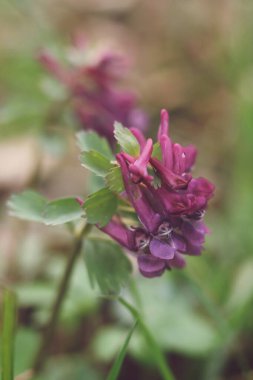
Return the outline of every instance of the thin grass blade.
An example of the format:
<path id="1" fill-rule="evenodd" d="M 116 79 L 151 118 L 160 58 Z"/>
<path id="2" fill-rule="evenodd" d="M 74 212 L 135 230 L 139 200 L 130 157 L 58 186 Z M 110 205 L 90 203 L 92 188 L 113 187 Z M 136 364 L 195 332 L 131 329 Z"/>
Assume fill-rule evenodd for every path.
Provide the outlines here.
<path id="1" fill-rule="evenodd" d="M 162 377 L 165 380 L 175 380 L 175 379 L 171 371 L 161 350 L 152 334 L 142 319 L 138 312 L 134 307 L 121 297 L 117 298 L 121 304 L 126 308 L 139 323 L 139 325 L 146 340 L 147 344 L 150 348 L 152 351 L 154 359 Z"/>
<path id="2" fill-rule="evenodd" d="M 115 361 L 106 379 L 107 380 L 116 380 L 119 374 L 125 357 L 127 352 L 128 345 L 130 341 L 132 335 L 134 331 L 138 324 L 138 320 L 137 319 L 133 326 L 130 330 L 120 351 L 117 356 Z"/>

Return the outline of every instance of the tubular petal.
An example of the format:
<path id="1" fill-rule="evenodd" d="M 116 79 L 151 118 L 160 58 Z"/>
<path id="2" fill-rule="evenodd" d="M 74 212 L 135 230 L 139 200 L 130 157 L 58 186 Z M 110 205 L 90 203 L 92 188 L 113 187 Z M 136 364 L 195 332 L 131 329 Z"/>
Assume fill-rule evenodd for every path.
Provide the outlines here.
<path id="1" fill-rule="evenodd" d="M 159 141 L 161 136 L 163 135 L 167 135 L 168 137 L 169 129 L 169 116 L 167 110 L 163 109 L 162 108 L 160 116 L 161 120 L 158 132 L 158 141 Z"/>
<path id="2" fill-rule="evenodd" d="M 134 232 L 130 230 L 125 226 L 122 223 L 112 220 L 104 227 L 99 229 L 101 230 L 110 236 L 120 244 L 124 247 L 132 251 L 136 251 L 137 249 L 135 245 Z"/>

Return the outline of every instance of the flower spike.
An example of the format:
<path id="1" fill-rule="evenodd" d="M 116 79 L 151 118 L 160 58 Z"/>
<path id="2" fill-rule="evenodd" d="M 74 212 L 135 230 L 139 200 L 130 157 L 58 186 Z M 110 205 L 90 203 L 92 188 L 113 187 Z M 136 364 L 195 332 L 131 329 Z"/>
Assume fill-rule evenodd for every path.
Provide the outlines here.
<path id="1" fill-rule="evenodd" d="M 140 152 L 137 158 L 123 151 L 116 156 L 121 172 L 125 191 L 121 195 L 133 208 L 135 215 L 135 222 L 130 226 L 124 218 L 120 221 L 114 218 L 102 230 L 130 251 L 134 252 L 137 257 L 137 264 L 142 275 L 149 278 L 159 276 L 167 269 L 182 268 L 186 265 L 185 256 L 190 255 L 196 256 L 201 254 L 206 235 L 208 230 L 203 221 L 208 202 L 214 192 L 214 185 L 203 177 L 194 178 L 190 172 L 195 160 L 197 152 L 195 147 L 191 146 L 184 147 L 179 144 L 172 142 L 168 134 L 169 130 L 167 111 L 161 110 L 161 121 L 158 133 L 158 140 L 161 150 L 161 161 L 156 157 L 152 157 L 153 143 L 151 139 L 145 140 L 142 134 L 135 129 L 131 130 L 140 145 Z"/>

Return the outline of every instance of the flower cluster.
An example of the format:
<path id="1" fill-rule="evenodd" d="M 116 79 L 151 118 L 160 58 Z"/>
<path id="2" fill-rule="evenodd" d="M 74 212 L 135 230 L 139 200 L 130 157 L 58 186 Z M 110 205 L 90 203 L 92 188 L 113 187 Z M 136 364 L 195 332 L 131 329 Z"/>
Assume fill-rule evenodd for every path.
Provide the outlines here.
<path id="1" fill-rule="evenodd" d="M 160 126 L 158 132 L 158 141 L 155 145 L 155 150 L 152 139 L 146 140 L 140 131 L 136 129 L 130 129 L 140 145 L 140 153 L 138 157 L 134 157 L 124 152 L 120 152 L 116 157 L 121 170 L 125 190 L 122 196 L 134 209 L 138 217 L 138 222 L 134 226 L 125 224 L 122 218 L 115 216 L 102 230 L 126 248 L 136 254 L 140 272 L 147 277 L 159 276 L 167 269 L 184 267 L 185 263 L 184 254 L 200 255 L 206 235 L 208 230 L 203 221 L 204 216 L 208 201 L 213 195 L 215 186 L 203 177 L 193 178 L 190 172 L 196 157 L 196 150 L 194 146 L 184 147 L 177 143 L 173 143 L 168 134 L 169 130 L 168 115 L 167 111 L 162 109 Z"/>
<path id="2" fill-rule="evenodd" d="M 76 117 L 84 129 L 91 129 L 95 131 L 100 135 L 106 137 L 109 142 L 113 143 L 113 122 L 117 120 L 128 126 L 134 125 L 143 130 L 147 123 L 147 116 L 142 110 L 136 107 L 137 100 L 134 92 L 119 88 L 119 84 L 126 74 L 127 64 L 126 58 L 117 53 L 111 51 L 101 52 L 93 57 L 86 45 L 86 41 L 81 38 L 76 38 L 69 55 L 72 64 L 64 66 L 48 51 L 42 51 L 39 56 L 40 63 L 58 80 L 66 87 L 70 95 Z"/>

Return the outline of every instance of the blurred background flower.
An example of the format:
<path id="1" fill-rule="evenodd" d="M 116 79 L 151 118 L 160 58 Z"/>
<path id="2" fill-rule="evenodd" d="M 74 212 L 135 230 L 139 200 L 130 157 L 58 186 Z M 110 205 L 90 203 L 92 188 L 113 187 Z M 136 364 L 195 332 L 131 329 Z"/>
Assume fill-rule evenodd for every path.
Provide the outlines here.
<path id="1" fill-rule="evenodd" d="M 207 177 L 217 186 L 216 195 L 211 203 L 207 221 L 213 233 L 207 239 L 206 250 L 200 259 L 189 258 L 188 265 L 184 272 L 174 271 L 159 279 L 145 280 L 135 273 L 136 286 L 147 323 L 155 333 L 158 343 L 164 350 L 177 379 L 243 379 L 252 377 L 253 346 L 252 337 L 253 261 L 252 257 L 253 239 L 250 229 L 253 209 L 252 189 L 253 129 L 253 73 L 252 30 L 253 6 L 249 0 L 218 1 L 128 0 L 45 0 L 31 1 L 1 0 L 0 24 L 0 103 L 0 185 L 1 207 L 0 238 L 0 283 L 9 283 L 16 287 L 20 304 L 18 317 L 19 325 L 16 344 L 16 375 L 29 367 L 39 339 L 39 332 L 48 315 L 49 310 L 71 241 L 71 236 L 58 226 L 53 229 L 15 220 L 7 215 L 5 203 L 10 193 L 31 186 L 42 192 L 50 198 L 87 192 L 88 177 L 78 162 L 78 151 L 74 141 L 75 121 L 64 106 L 65 93 L 63 87 L 49 76 L 35 58 L 39 49 L 46 46 L 61 58 L 74 33 L 81 31 L 90 41 L 122 52 L 132 61 L 132 68 L 122 86 L 137 92 L 140 107 L 148 111 L 151 126 L 157 126 L 148 132 L 155 136 L 161 108 L 168 108 L 173 125 L 173 140 L 198 146 L 200 159 L 194 175 Z M 114 302 L 101 299 L 97 290 L 91 290 L 85 268 L 81 260 L 75 271 L 62 314 L 55 341 L 51 346 L 52 358 L 40 379 L 103 379 L 132 322 L 127 314 Z M 133 337 L 119 379 L 161 379 L 152 361 L 152 352 L 137 332 Z M 126 297 L 132 297 L 126 289 Z"/>
<path id="2" fill-rule="evenodd" d="M 69 67 L 58 61 L 56 57 L 45 49 L 40 52 L 38 59 L 44 68 L 66 88 L 70 102 L 77 120 L 83 129 L 93 130 L 113 144 L 114 140 L 113 131 L 113 126 L 115 119 L 127 126 L 134 126 L 142 130 L 146 129 L 148 120 L 145 112 L 136 107 L 136 94 L 132 91 L 119 89 L 119 83 L 125 77 L 128 64 L 126 56 L 108 48 L 102 52 L 97 48 L 90 48 L 83 34 L 76 34 L 72 45 L 67 56 Z"/>

